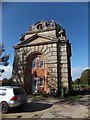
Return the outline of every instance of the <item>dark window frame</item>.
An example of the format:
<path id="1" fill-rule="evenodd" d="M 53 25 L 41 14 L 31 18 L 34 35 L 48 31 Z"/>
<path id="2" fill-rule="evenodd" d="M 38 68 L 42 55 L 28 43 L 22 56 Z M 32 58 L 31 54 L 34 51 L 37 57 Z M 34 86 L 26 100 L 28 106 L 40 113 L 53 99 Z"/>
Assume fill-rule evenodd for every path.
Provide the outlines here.
<path id="1" fill-rule="evenodd" d="M 40 60 L 40 69 L 44 69 L 44 64 L 44 60 Z M 43 63 L 41 63 L 42 61 Z M 41 64 L 42 64 L 42 65 L 41 66 Z"/>

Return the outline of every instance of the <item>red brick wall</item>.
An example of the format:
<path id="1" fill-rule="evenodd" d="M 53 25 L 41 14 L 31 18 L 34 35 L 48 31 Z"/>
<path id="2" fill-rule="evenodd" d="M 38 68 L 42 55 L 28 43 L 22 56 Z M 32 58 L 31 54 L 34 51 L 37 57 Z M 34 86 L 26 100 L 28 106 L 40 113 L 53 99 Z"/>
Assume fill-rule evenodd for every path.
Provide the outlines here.
<path id="1" fill-rule="evenodd" d="M 35 58 L 36 62 L 36 68 L 32 68 L 32 76 L 35 70 L 36 72 L 38 77 L 41 78 L 39 77 L 43 77 L 47 76 L 47 66 L 46 62 L 47 64 L 47 59 L 45 55 L 42 55 L 38 56 Z M 43 68 L 40 68 L 40 60 L 44 60 L 44 64 Z"/>

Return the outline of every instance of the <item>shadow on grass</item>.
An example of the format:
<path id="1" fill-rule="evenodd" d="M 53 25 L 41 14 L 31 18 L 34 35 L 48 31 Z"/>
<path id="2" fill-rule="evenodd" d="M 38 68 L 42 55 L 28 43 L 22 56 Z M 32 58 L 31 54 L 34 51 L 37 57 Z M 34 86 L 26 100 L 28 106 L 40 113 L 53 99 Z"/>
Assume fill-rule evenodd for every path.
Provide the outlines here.
<path id="1" fill-rule="evenodd" d="M 26 104 L 17 108 L 14 108 L 10 109 L 10 113 L 15 113 L 28 112 L 34 112 L 44 110 L 49 108 L 52 107 L 52 104 L 40 103 L 31 102 L 27 102 Z"/>

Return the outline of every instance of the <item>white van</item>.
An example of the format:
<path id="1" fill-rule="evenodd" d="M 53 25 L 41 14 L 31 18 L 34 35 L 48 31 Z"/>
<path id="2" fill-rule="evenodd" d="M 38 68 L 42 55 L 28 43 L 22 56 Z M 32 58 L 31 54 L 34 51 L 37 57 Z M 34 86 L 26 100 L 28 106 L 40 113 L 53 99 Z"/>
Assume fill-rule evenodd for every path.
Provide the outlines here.
<path id="1" fill-rule="evenodd" d="M 1 108 L 0 106 L 2 113 L 4 113 L 4 114 L 8 112 L 10 107 L 17 107 L 27 102 L 27 97 L 26 93 L 23 88 L 14 86 L 0 86 L 0 104 Z"/>

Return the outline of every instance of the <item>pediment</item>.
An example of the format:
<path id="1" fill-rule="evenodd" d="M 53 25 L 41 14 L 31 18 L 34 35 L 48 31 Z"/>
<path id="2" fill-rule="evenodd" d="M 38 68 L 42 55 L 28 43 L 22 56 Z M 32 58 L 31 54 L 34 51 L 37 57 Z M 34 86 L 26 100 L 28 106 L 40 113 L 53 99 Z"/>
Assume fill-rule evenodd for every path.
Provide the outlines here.
<path id="1" fill-rule="evenodd" d="M 46 38 L 47 39 L 40 37 L 37 38 L 33 40 L 28 44 L 32 45 L 34 44 L 38 44 L 50 42 L 52 41 L 50 40 Z"/>
<path id="2" fill-rule="evenodd" d="M 18 44 L 18 46 L 22 46 L 31 45 L 36 45 L 48 43 L 55 41 L 54 42 L 56 41 L 55 38 L 53 38 L 42 36 L 35 35 L 31 37 L 26 40 L 25 40 L 22 42 Z"/>

